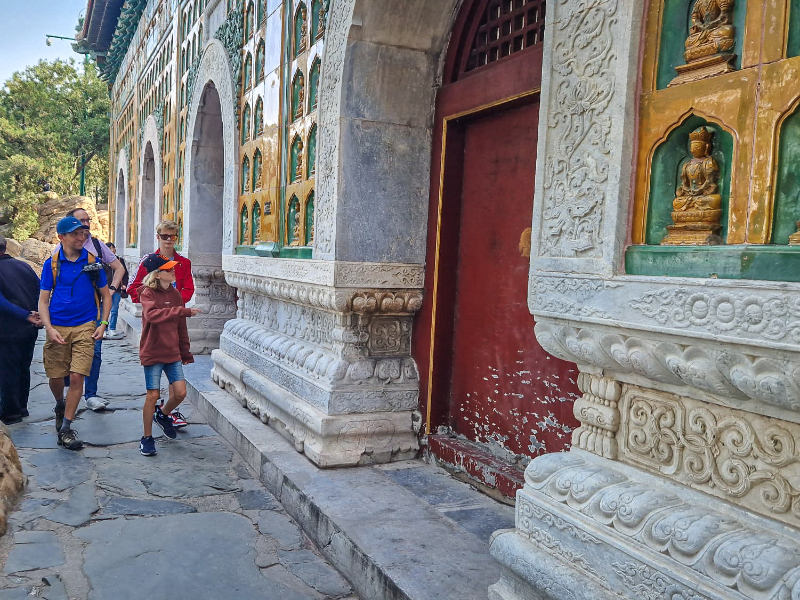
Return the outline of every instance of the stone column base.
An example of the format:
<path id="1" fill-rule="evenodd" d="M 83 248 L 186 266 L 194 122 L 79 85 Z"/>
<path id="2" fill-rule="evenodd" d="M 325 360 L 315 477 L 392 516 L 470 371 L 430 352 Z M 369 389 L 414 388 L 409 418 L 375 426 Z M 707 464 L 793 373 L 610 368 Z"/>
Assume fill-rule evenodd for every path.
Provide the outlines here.
<path id="1" fill-rule="evenodd" d="M 212 353 L 214 364 L 211 377 L 217 384 L 235 397 L 264 423 L 270 425 L 293 443 L 297 451 L 305 453 L 314 463 L 321 467 L 351 466 L 404 460 L 416 457 L 419 449 L 416 431 L 421 419 L 417 411 L 376 412 L 340 415 L 328 415 L 219 349 Z"/>
<path id="2" fill-rule="evenodd" d="M 524 488 L 517 493 L 516 530 L 500 532 L 492 539 L 491 554 L 504 566 L 501 580 L 489 589 L 492 600 L 593 600 L 597 599 L 700 600 L 788 599 L 800 598 L 800 542 L 794 529 L 681 486 L 579 450 L 568 453 L 546 455 L 533 460 L 526 471 Z"/>

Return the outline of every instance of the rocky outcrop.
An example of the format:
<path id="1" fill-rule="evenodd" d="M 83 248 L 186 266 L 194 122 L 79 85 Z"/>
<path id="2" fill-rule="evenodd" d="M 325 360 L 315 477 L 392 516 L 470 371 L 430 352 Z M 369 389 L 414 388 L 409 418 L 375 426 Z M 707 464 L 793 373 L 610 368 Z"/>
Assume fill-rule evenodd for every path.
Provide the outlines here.
<path id="1" fill-rule="evenodd" d="M 25 480 L 17 451 L 11 439 L 9 431 L 6 426 L 0 423 L 0 536 L 5 534 L 7 527 L 7 517 L 12 506 L 24 488 Z"/>
<path id="2" fill-rule="evenodd" d="M 93 236 L 104 241 L 108 239 L 108 211 L 99 213 L 91 199 L 81 196 L 68 196 L 61 198 L 53 192 L 45 192 L 40 195 L 41 203 L 38 210 L 39 214 L 39 228 L 31 237 L 37 240 L 53 244 L 58 244 L 56 229 L 57 222 L 71 210 L 77 208 L 84 208 L 91 218 L 91 232 Z"/>
<path id="3" fill-rule="evenodd" d="M 44 263 L 55 251 L 56 245 L 33 238 L 30 238 L 21 244 L 21 250 L 18 258 L 28 263 L 36 271 L 37 275 L 41 276 L 42 267 Z"/>
<path id="4" fill-rule="evenodd" d="M 19 257 L 21 253 L 22 245 L 17 241 L 13 239 L 7 239 L 6 242 L 7 242 L 6 253 L 7 254 L 15 258 Z"/>

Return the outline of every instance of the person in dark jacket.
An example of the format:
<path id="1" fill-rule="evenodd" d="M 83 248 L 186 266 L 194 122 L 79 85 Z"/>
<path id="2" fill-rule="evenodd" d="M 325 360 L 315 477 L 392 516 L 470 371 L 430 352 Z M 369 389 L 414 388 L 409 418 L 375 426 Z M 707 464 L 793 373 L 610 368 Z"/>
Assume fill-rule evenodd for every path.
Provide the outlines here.
<path id="1" fill-rule="evenodd" d="M 41 325 L 37 311 L 39 291 L 39 278 L 29 265 L 6 254 L 7 240 L 0 235 L 0 348 L 0 421 L 6 424 L 18 423 L 29 414 L 27 409 L 30 386 L 30 369 L 38 332 L 37 325 Z"/>

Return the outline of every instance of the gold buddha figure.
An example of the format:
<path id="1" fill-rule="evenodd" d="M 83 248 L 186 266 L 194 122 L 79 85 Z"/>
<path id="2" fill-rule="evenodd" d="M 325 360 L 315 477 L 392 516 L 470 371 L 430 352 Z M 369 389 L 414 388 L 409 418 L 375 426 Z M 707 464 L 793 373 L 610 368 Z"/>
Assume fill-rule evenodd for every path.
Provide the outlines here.
<path id="1" fill-rule="evenodd" d="M 669 85 L 675 85 L 726 73 L 734 70 L 732 63 L 735 57 L 732 53 L 735 43 L 736 28 L 733 24 L 734 0 L 696 0 L 691 15 L 690 33 L 685 43 L 684 57 L 687 64 L 676 67 L 678 75 Z"/>
<path id="2" fill-rule="evenodd" d="M 294 220 L 294 224 L 292 236 L 292 240 L 289 246 L 299 246 L 301 242 L 301 225 L 299 208 L 295 211 Z"/>
<path id="3" fill-rule="evenodd" d="M 303 177 L 303 153 L 304 147 L 302 141 L 298 144 L 297 159 L 293 181 L 301 181 Z"/>
<path id="4" fill-rule="evenodd" d="M 675 225 L 667 226 L 668 234 L 660 244 L 664 245 L 714 245 L 722 243 L 719 233 L 722 228 L 720 221 L 722 213 L 722 198 L 719 185 L 720 172 L 718 163 L 711 155 L 713 134 L 705 127 L 700 127 L 690 134 L 690 151 L 693 157 L 682 167 L 681 184 L 678 188 L 673 203 L 672 219 Z"/>

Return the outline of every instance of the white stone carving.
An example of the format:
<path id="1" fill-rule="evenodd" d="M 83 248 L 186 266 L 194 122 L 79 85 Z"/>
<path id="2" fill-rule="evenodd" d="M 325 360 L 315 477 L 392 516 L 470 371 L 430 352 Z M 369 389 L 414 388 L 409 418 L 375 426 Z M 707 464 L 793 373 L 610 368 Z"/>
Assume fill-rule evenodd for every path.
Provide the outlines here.
<path id="1" fill-rule="evenodd" d="M 543 210 L 540 249 L 541 255 L 562 257 L 585 256 L 602 256 L 601 225 L 606 202 L 607 183 L 610 176 L 612 112 L 610 105 L 616 90 L 616 63 L 618 59 L 614 41 L 618 0 L 582 2 L 576 11 L 572 0 L 561 0 L 556 6 L 560 19 L 555 22 L 555 42 L 552 47 L 552 87 L 546 122 L 548 144 L 545 161 L 542 202 Z"/>
<path id="2" fill-rule="evenodd" d="M 607 588 L 626 598 L 744 598 L 777 600 L 800 595 L 800 545 L 795 535 L 771 522 L 754 518 L 730 505 L 709 503 L 703 494 L 686 490 L 680 486 L 638 476 L 636 471 L 579 451 L 564 454 L 549 454 L 533 460 L 526 471 L 526 486 L 518 493 L 516 534 L 534 542 L 537 550 L 526 557 L 529 562 L 538 562 L 542 556 L 553 555 L 564 561 L 573 556 L 573 566 L 588 565 Z M 558 549 L 540 541 L 550 539 L 543 534 L 548 534 L 559 541 Z M 501 562 L 507 568 L 508 557 L 502 557 Z M 539 582 L 531 581 L 531 587 L 536 590 Z"/>
<path id="3" fill-rule="evenodd" d="M 710 494 L 731 500 L 741 499 L 738 503 L 752 510 L 800 527 L 800 484 L 796 481 L 800 456 L 794 440 L 800 439 L 800 426 L 729 409 L 723 409 L 688 399 L 634 387 L 626 387 L 621 406 L 622 416 L 618 439 L 622 460 L 660 474 Z"/>
<path id="4" fill-rule="evenodd" d="M 663 325 L 668 325 L 672 328 L 690 328 L 716 334 L 757 334 L 767 339 L 777 341 L 790 341 L 795 344 L 800 343 L 800 296 L 785 294 L 759 295 L 732 291 L 692 290 L 682 287 L 663 287 L 630 300 L 630 307 Z"/>
<path id="5" fill-rule="evenodd" d="M 419 414 L 411 411 L 378 412 L 342 415 L 328 415 L 298 398 L 257 371 L 249 368 L 226 353 L 215 350 L 212 378 L 265 423 L 273 427 L 293 441 L 297 450 L 306 454 L 312 461 L 321 466 L 359 465 L 410 458 L 416 455 L 418 447 L 414 424 L 420 419 Z"/>
<path id="6" fill-rule="evenodd" d="M 675 391 L 720 404 L 762 411 L 773 416 L 798 420 L 800 408 L 800 359 L 792 355 L 775 356 L 756 347 L 744 346 L 739 348 L 729 345 L 724 346 L 712 342 L 687 345 L 685 340 L 665 341 L 657 336 L 620 329 L 612 330 L 591 326 L 574 327 L 540 319 L 535 328 L 537 339 L 545 350 L 558 357 L 586 367 L 596 367 L 615 374 L 622 380 L 637 384 L 647 380 L 675 387 Z M 645 379 L 630 379 L 625 375 L 635 375 Z"/>
<path id="7" fill-rule="evenodd" d="M 230 255 L 223 258 L 223 266 L 226 272 L 289 280 L 295 282 L 341 287 L 358 287 L 390 289 L 395 288 L 422 288 L 424 284 L 424 267 L 417 265 L 378 263 L 357 263 L 340 261 L 272 258 Z"/>
<path id="8" fill-rule="evenodd" d="M 352 18 L 356 0 L 331 0 L 326 27 L 326 41 L 323 53 L 319 91 L 318 112 L 319 133 L 317 157 L 317 184 L 314 221 L 315 225 L 314 254 L 316 258 L 334 259 L 335 255 L 336 210 L 339 182 L 339 166 L 340 117 L 344 63 Z"/>

